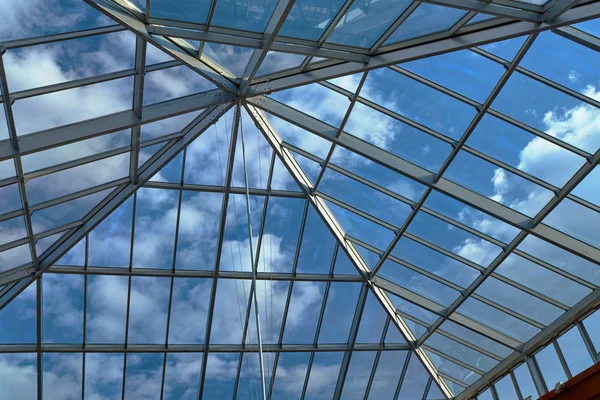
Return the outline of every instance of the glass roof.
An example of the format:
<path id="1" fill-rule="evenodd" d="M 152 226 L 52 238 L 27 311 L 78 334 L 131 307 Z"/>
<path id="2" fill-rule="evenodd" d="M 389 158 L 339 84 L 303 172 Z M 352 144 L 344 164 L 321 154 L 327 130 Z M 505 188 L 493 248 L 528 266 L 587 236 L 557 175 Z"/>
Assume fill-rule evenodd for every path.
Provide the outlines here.
<path id="1" fill-rule="evenodd" d="M 599 2 L 482 1 L 338 0 L 215 0 L 189 1 L 59 0 L 20 2 L 9 0 L 0 3 L 0 278 L 0 399 L 259 399 L 510 399 L 537 398 L 600 360 L 600 239 L 600 181 L 600 143 Z"/>

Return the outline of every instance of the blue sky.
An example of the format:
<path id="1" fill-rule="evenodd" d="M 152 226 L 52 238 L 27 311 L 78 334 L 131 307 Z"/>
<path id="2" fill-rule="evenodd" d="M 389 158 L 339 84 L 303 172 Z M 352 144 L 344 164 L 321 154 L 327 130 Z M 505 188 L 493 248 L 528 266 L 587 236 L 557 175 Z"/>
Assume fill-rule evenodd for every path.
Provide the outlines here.
<path id="1" fill-rule="evenodd" d="M 87 265 L 127 268 L 159 268 L 185 270 L 214 270 L 222 193 L 183 191 L 143 188 L 102 222 L 89 236 Z M 587 103 L 557 91 L 516 71 L 492 105 L 494 110 L 591 154 L 600 147 L 600 75 L 596 69 L 598 54 L 550 32 L 541 33 L 520 65 L 591 99 Z M 439 170 L 452 146 L 424 132 L 428 129 L 458 141 L 477 110 L 391 69 L 371 70 L 359 95 L 421 125 L 420 130 L 358 102 L 343 130 L 434 173 Z M 460 293 L 401 264 L 407 262 L 465 289 L 502 249 L 496 245 L 420 211 L 382 269 L 378 275 L 447 307 Z M 87 284 L 86 337 L 88 343 L 125 343 L 128 278 L 90 274 L 85 284 L 83 276 L 47 273 L 44 277 L 43 341 L 50 343 L 83 343 L 84 288 Z M 136 40 L 131 32 L 122 32 L 10 51 L 3 56 L 11 92 L 132 68 Z M 128 344 L 165 343 L 170 288 L 173 284 L 168 344 L 204 343 L 212 279 L 132 277 Z M 347 257 L 336 249 L 335 240 L 310 206 L 303 234 L 300 227 L 306 200 L 295 198 L 270 198 L 258 271 L 291 272 L 299 238 L 297 273 L 356 274 Z M 491 115 L 485 116 L 465 145 L 560 188 L 586 159 Z M 13 107 L 19 136 L 131 108 L 133 78 L 122 79 L 17 101 Z M 314 338 L 326 288 L 325 282 L 295 282 L 282 343 L 345 343 L 361 288 L 358 282 L 332 282 L 319 337 Z M 443 176 L 532 218 L 553 196 L 550 191 L 462 150 Z M 0 41 L 106 25 L 112 23 L 83 3 L 67 0 L 45 2 L 27 0 L 6 5 L 8 26 L 0 29 Z M 505 69 L 500 65 L 467 49 L 398 66 L 480 103 L 484 101 Z M 151 180 L 162 182 L 223 186 L 233 114 L 229 112 L 177 157 Z M 33 205 L 129 175 L 127 153 L 30 180 L 27 184 L 29 199 Z M 399 228 L 411 211 L 407 205 L 328 168 L 318 190 Z M 591 290 L 514 254 L 495 272 L 571 307 Z M 249 282 L 221 279 L 217 288 L 211 343 L 239 344 L 242 340 L 242 320 L 248 306 Z M 349 99 L 317 83 L 276 93 L 270 96 L 338 128 L 349 106 Z M 418 201 L 426 187 L 339 147 L 333 152 L 332 163 L 412 201 Z M 241 195 L 230 196 L 219 270 L 250 270 L 245 198 Z M 183 66 L 146 74 L 144 105 L 213 89 L 213 85 Z M 516 236 L 516 229 L 435 191 L 424 206 L 506 244 Z M 476 293 L 546 326 L 563 311 L 492 277 Z M 45 397 L 67 399 L 81 396 L 82 354 L 44 354 Z M 26 172 L 127 145 L 130 131 L 121 131 L 22 158 Z M 86 359 L 86 397 L 106 400 L 121 394 L 124 354 L 87 354 Z M 1 312 L 0 343 L 35 343 L 35 290 L 29 288 Z M 142 399 L 158 397 L 164 359 L 162 354 L 131 354 L 127 356 L 126 398 Z M 599 267 L 537 238 L 527 238 L 519 249 L 593 284 L 600 282 Z M 543 221 L 591 245 L 600 246 L 596 234 L 599 216 L 577 203 L 565 201 Z M 166 398 L 194 398 L 203 354 L 168 354 L 166 359 Z M 258 283 L 262 335 L 268 343 L 278 342 L 290 281 Z M 471 298 L 458 311 L 524 343 L 540 329 Z M 241 118 L 249 154 L 249 186 L 266 189 L 272 151 L 245 111 Z M 1 354 L 0 377 L 11 384 L 7 392 L 25 393 L 23 398 L 35 396 L 35 357 L 29 354 Z M 57 207 L 38 211 L 31 217 L 36 233 L 79 219 L 109 193 L 104 191 Z M 393 239 L 392 232 L 330 202 L 329 207 L 347 233 L 383 251 Z M 209 354 L 205 398 L 220 398 L 232 392 L 240 354 Z M 282 398 L 300 397 L 310 354 L 285 354 L 279 360 L 274 392 Z M 307 387 L 308 398 L 331 398 L 343 353 L 316 353 Z M 377 398 L 392 397 L 407 352 L 387 351 L 382 353 L 370 395 Z M 287 122 L 268 115 L 283 140 L 324 159 L 331 144 Z M 374 352 L 363 352 L 352 358 L 343 398 L 362 397 L 375 359 Z M 435 334 L 425 344 L 487 372 L 497 361 Z M 386 317 L 373 297 L 369 295 L 357 342 L 379 343 Z M 199 114 L 195 112 L 142 126 L 142 142 L 179 131 Z M 399 398 L 421 397 L 428 377 L 413 355 Z M 247 50 L 215 45 L 206 50 L 238 76 L 249 56 Z M 511 350 L 449 321 L 441 329 L 464 337 L 502 358 Z M 237 396 L 249 396 L 257 384 L 256 358 L 245 355 Z M 429 351 L 438 370 L 470 384 L 479 376 Z M 0 223 L 0 245 L 25 237 L 22 216 Z M 523 37 L 482 47 L 486 51 L 510 61 L 525 39 Z M 551 347 L 539 355 L 549 386 L 563 377 Z M 437 316 L 418 306 L 392 296 L 398 311 L 430 324 Z M 30 261 L 26 245 L 0 253 L 3 270 Z M 573 193 L 598 206 L 597 171 L 582 182 Z M 1 214 L 20 208 L 16 185 L 0 187 Z M 265 198 L 251 195 L 252 241 L 256 247 Z M 272 188 L 300 191 L 278 160 L 274 169 Z M 283 33 L 317 38 L 327 24 L 306 28 L 285 22 Z M 58 264 L 80 266 L 84 264 L 84 243 L 75 246 Z M 237 28 L 261 31 L 276 2 L 267 2 L 272 8 Z M 240 144 L 238 140 L 233 173 L 233 186 L 244 186 Z M 580 350 L 580 338 L 571 331 L 558 340 L 565 352 Z M 595 314 L 585 322 L 595 344 L 600 349 L 600 318 Z M 270 53 L 269 65 L 296 66 L 303 60 Z M 298 155 L 297 160 L 313 180 L 321 172 L 317 164 Z M 361 74 L 332 80 L 335 84 L 354 92 Z M 146 60 L 150 65 L 170 59 L 150 45 Z M 179 11 L 155 2 L 157 17 L 175 17 Z M 215 25 L 233 22 L 230 11 L 217 7 Z M 574 371 L 586 368 L 585 354 L 566 360 Z M 383 341 L 387 343 L 404 343 L 392 325 Z M 0 177 L 15 176 L 11 164 L 0 163 Z M 426 330 L 418 322 L 407 322 L 417 338 Z M 361 248 L 367 264 L 372 267 L 379 257 Z M 130 250 L 134 202 L 136 207 L 133 254 Z M 250 324 L 246 342 L 256 343 L 256 329 Z M 146 147 L 140 155 L 142 163 L 158 148 Z M 592 34 L 598 30 L 597 21 L 581 26 Z M 39 253 L 57 237 L 38 242 Z M 496 389 L 512 396 L 502 380 Z M 451 23 L 463 16 L 458 11 L 445 21 Z M 269 353 L 264 362 L 272 368 L 274 358 Z M 0 120 L 0 140 L 8 138 Z M 422 245 L 415 237 L 427 242 L 440 251 Z M 424 10 L 414 14 L 416 27 Z M 522 387 L 531 387 L 524 372 Z M 200 24 L 204 3 L 198 2 Z M 394 16 L 401 12 L 406 4 L 399 4 Z M 339 29 L 353 30 L 352 23 Z M 430 391 L 430 399 L 442 397 Z M 375 39 L 359 44 L 368 47 Z"/>

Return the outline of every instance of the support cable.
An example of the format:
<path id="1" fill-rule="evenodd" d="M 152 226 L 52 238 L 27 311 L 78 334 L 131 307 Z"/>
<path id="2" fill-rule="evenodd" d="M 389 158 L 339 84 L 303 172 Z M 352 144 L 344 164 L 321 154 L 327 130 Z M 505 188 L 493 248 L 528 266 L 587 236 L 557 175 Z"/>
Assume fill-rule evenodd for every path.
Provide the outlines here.
<path id="1" fill-rule="evenodd" d="M 266 400 L 266 391 L 264 375 L 264 370 L 261 333 L 260 328 L 260 321 L 258 303 L 256 291 L 257 286 L 256 283 L 256 270 L 254 260 L 254 253 L 252 239 L 252 233 L 250 207 L 249 187 L 246 160 L 244 137 L 243 123 L 240 115 L 240 126 L 242 146 L 242 151 L 244 175 L 245 182 L 246 196 L 248 227 L 250 258 L 252 270 L 252 285 L 251 294 L 253 291 L 254 305 L 259 355 L 260 376 L 261 380 L 262 396 L 263 400 Z"/>

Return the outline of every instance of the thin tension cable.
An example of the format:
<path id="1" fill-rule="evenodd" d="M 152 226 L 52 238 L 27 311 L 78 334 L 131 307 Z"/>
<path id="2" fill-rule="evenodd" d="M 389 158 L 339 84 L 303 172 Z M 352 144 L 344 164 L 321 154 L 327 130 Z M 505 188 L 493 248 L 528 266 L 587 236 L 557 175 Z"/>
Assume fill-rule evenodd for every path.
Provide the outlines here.
<path id="1" fill-rule="evenodd" d="M 263 400 L 266 400 L 266 388 L 264 372 L 262 341 L 260 326 L 259 310 L 257 296 L 256 273 L 256 269 L 254 259 L 254 254 L 252 238 L 252 233 L 250 207 L 249 187 L 244 137 L 242 116 L 240 113 L 240 127 L 242 147 L 243 166 L 244 172 L 246 196 L 248 227 L 250 254 L 250 259 L 252 270 L 252 286 L 254 305 L 259 353 L 259 361 L 262 393 Z M 241 113 L 241 108 L 238 102 L 237 111 Z"/>

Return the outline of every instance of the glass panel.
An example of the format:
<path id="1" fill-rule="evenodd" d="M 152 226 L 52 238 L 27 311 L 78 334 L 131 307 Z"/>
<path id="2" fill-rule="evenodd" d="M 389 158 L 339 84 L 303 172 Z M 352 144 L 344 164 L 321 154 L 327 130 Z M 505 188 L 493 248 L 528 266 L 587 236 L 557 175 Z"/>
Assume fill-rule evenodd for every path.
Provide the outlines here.
<path id="1" fill-rule="evenodd" d="M 535 358 L 547 387 L 552 389 L 559 382 L 567 382 L 567 377 L 562 367 L 557 354 L 552 344 L 549 344 L 548 346 L 535 355 Z"/>
<path id="2" fill-rule="evenodd" d="M 505 260 L 495 271 L 497 273 L 533 289 L 545 295 L 562 302 L 567 305 L 572 306 L 583 297 L 591 290 L 534 263 L 514 254 L 510 254 Z"/>
<path id="3" fill-rule="evenodd" d="M 215 89 L 215 85 L 206 79 L 200 76 L 197 72 L 186 66 L 179 66 L 150 72 L 145 74 L 144 84 L 143 105 L 151 104 L 171 99 Z"/>
<path id="4" fill-rule="evenodd" d="M 84 289 L 84 275 L 54 274 L 44 274 L 43 281 L 42 303 L 43 307 L 43 341 L 49 343 L 83 343 L 83 311 Z"/>
<path id="5" fill-rule="evenodd" d="M 125 383 L 124 398 L 142 398 L 146 400 L 158 400 L 160 397 L 164 358 L 166 354 L 160 353 L 135 353 L 127 355 L 127 359 Z"/>
<path id="6" fill-rule="evenodd" d="M 152 0 L 150 10 L 150 14 L 152 17 L 169 19 L 174 20 L 180 20 L 188 22 L 196 22 L 202 24 L 206 23 L 209 11 L 211 0 L 185 0 L 181 1 L 163 0 Z"/>
<path id="7" fill-rule="evenodd" d="M 26 231 L 24 217 L 20 216 L 14 218 L 8 219 L 0 222 L 0 245 L 2 245 L 27 237 L 27 233 Z"/>
<path id="8" fill-rule="evenodd" d="M 433 333 L 424 344 L 466 363 L 480 370 L 487 371 L 491 369 L 499 363 L 497 361 L 491 358 L 451 339 L 438 333 Z M 462 337 L 461 337 L 461 339 L 467 339 Z"/>
<path id="9" fill-rule="evenodd" d="M 114 211 L 104 220 L 89 234 L 88 257 L 88 264 L 92 266 L 104 266 L 125 267 L 129 267 L 133 199 L 128 199 Z"/>
<path id="10" fill-rule="evenodd" d="M 496 18 L 496 16 L 486 14 L 482 13 L 477 13 L 475 16 L 470 19 L 467 25 L 485 21 Z"/>
<path id="11" fill-rule="evenodd" d="M 469 298 L 459 307 L 458 312 L 522 342 L 525 342 L 539 332 L 539 329 L 531 325 L 472 298 Z"/>
<path id="12" fill-rule="evenodd" d="M 477 193 L 532 217 L 545 206 L 554 195 L 553 193 L 512 173 L 494 165 L 464 151 L 460 151 L 446 172 L 444 176 L 460 184 Z"/>
<path id="13" fill-rule="evenodd" d="M 166 361 L 165 382 L 163 399 L 183 399 L 194 398 L 197 396 L 200 379 L 201 368 L 203 353 L 168 353 Z"/>
<path id="14" fill-rule="evenodd" d="M 281 398 L 288 399 L 301 399 L 302 392 L 306 374 L 310 353 L 280 353 L 279 360 L 276 371 L 272 398 L 277 399 Z"/>
<path id="15" fill-rule="evenodd" d="M 31 253 L 30 248 L 28 244 L 24 244 L 19 246 L 0 252 L 0 271 L 4 271 L 25 264 L 32 262 Z"/>
<path id="16" fill-rule="evenodd" d="M 259 307 L 261 332 L 263 343 L 278 343 L 284 311 L 286 304 L 290 283 L 286 281 L 280 282 L 269 280 L 259 280 L 257 283 L 257 295 Z M 255 323 L 249 323 L 247 332 L 246 343 L 251 343 L 258 344 Z M 255 321 L 254 310 L 254 304 L 252 304 L 252 309 L 250 321 Z"/>
<path id="17" fill-rule="evenodd" d="M 392 261 L 386 260 L 379 271 L 377 275 L 387 279 L 405 288 L 445 306 L 449 306 L 460 294 L 460 293 L 441 283 Z"/>
<path id="18" fill-rule="evenodd" d="M 383 351 L 380 356 L 376 371 L 369 394 L 369 398 L 382 399 L 393 399 L 396 391 L 403 367 L 405 363 L 408 352 L 402 351 Z"/>
<path id="19" fill-rule="evenodd" d="M 370 71 L 361 95 L 387 108 L 428 127 L 455 139 L 460 137 L 476 113 L 474 108 L 465 104 L 414 80 L 387 68 Z"/>
<path id="20" fill-rule="evenodd" d="M 242 76 L 253 53 L 254 49 L 217 43 L 205 42 L 205 46 L 203 51 L 203 55 L 212 60 L 225 69 L 235 77 L 238 78 Z"/>
<path id="21" fill-rule="evenodd" d="M 250 290 L 250 282 L 242 280 L 219 279 L 218 283 L 213 315 L 211 337 L 210 336 L 211 343 L 217 343 L 240 344 L 242 341 L 243 326 L 247 309 Z"/>
<path id="22" fill-rule="evenodd" d="M 570 371 L 573 376 L 577 375 L 584 370 L 591 366 L 593 362 L 581 336 L 578 329 L 574 327 L 562 335 L 557 340 L 558 344 L 562 352 Z"/>
<path id="23" fill-rule="evenodd" d="M 259 357 L 257 353 L 251 353 L 247 352 L 242 354 L 243 359 L 240 371 L 237 391 L 235 399 L 246 400 L 252 400 L 262 398 L 262 385 L 260 375 Z M 265 353 L 263 356 L 265 383 L 266 392 L 268 393 L 270 384 L 270 377 L 273 367 L 274 353 Z"/>
<path id="24" fill-rule="evenodd" d="M 124 357 L 123 354 L 89 353 L 85 353 L 84 400 L 95 400 L 99 398 L 115 399 L 121 397 L 122 391 Z"/>
<path id="25" fill-rule="evenodd" d="M 72 354 L 64 353 L 43 353 L 43 398 L 52 399 L 52 398 L 73 399 L 80 398 L 82 391 L 82 361 L 83 353 Z"/>
<path id="26" fill-rule="evenodd" d="M 274 0 L 266 0 L 265 2 L 255 3 L 248 0 L 237 1 L 227 0 L 218 0 L 215 9 L 211 24 L 222 27 L 245 30 L 256 32 L 264 32 L 278 2 Z"/>
<path id="27" fill-rule="evenodd" d="M 202 113 L 196 111 L 157 121 L 142 125 L 140 129 L 140 139 L 142 143 L 152 139 L 180 132 L 197 117 Z M 188 154 L 192 145 L 200 139 L 196 139 L 187 149 Z M 208 134 L 202 135 L 202 137 L 210 135 Z"/>
<path id="28" fill-rule="evenodd" d="M 340 248 L 338 248 L 334 269 L 334 276 L 343 274 L 348 275 L 358 275 L 358 271 L 352 263 L 345 252 Z"/>
<path id="29" fill-rule="evenodd" d="M 524 363 L 514 370 L 515 377 L 523 398 L 527 398 L 529 395 L 533 398 L 537 398 L 538 394 L 536 390 L 530 373 L 526 364 Z"/>
<path id="30" fill-rule="evenodd" d="M 4 186 L 0 186 L 0 213 L 3 214 L 22 208 L 18 186 L 17 184 L 11 184 Z"/>
<path id="31" fill-rule="evenodd" d="M 600 213 L 596 212 L 569 199 L 565 199 L 544 219 L 543 223 L 551 226 L 582 241 L 590 244 L 596 247 L 600 247 L 600 239 L 597 233 L 597 228 L 600 223 Z"/>
<path id="32" fill-rule="evenodd" d="M 181 172 L 182 167 L 183 153 L 180 153 L 168 163 L 155 174 L 150 180 L 156 182 L 163 182 L 180 183 L 182 179 Z"/>
<path id="33" fill-rule="evenodd" d="M 353 353 L 348 368 L 341 397 L 341 399 L 348 400 L 360 400 L 364 398 L 365 392 L 370 376 L 375 358 L 377 353 L 375 352 L 358 351 Z"/>
<path id="34" fill-rule="evenodd" d="M 85 263 L 85 239 L 82 239 L 65 254 L 55 265 L 70 265 L 83 267 Z"/>
<path id="35" fill-rule="evenodd" d="M 265 57 L 256 74 L 256 77 L 260 77 L 266 75 L 286 70 L 293 68 L 300 67 L 306 57 L 303 55 L 270 51 Z"/>
<path id="36" fill-rule="evenodd" d="M 354 316 L 361 285 L 360 283 L 352 283 L 332 282 L 330 288 L 328 295 L 324 314 L 318 339 L 318 343 L 346 343 L 348 340 L 351 326 Z"/>
<path id="37" fill-rule="evenodd" d="M 127 305 L 128 287 L 128 278 L 124 276 L 94 275 L 89 275 L 88 280 L 87 294 L 88 296 L 87 306 L 86 337 L 86 341 L 93 343 L 124 343 Z"/>
<path id="38" fill-rule="evenodd" d="M 183 191 L 179 221 L 177 249 L 175 268 L 190 270 L 213 270 L 216 256 L 222 202 L 222 193 L 195 192 Z"/>
<path id="39" fill-rule="evenodd" d="M 385 250 L 394 238 L 394 233 L 390 230 L 378 224 L 360 216 L 351 211 L 326 201 L 328 206 L 345 232 L 354 237 L 380 249 Z"/>
<path id="40" fill-rule="evenodd" d="M 174 242 L 176 225 L 178 200 L 178 192 L 173 190 L 142 188 L 137 191 L 136 202 L 135 228 L 132 263 L 135 268 L 172 268 L 173 262 Z"/>
<path id="41" fill-rule="evenodd" d="M 305 399 L 333 398 L 336 383 L 344 353 L 342 352 L 331 353 L 327 352 L 317 352 L 315 354 L 313 363 L 310 372 Z"/>
<path id="42" fill-rule="evenodd" d="M 410 5 L 411 1 L 407 0 L 388 0 L 386 1 L 375 1 L 359 2 L 353 3 L 346 13 L 338 23 L 329 37 L 328 36 L 327 42 L 335 43 L 358 47 L 364 47 L 368 48 L 374 45 L 377 40 L 381 37 L 394 22 L 406 9 Z"/>
<path id="43" fill-rule="evenodd" d="M 494 42 L 486 45 L 480 46 L 482 49 L 510 61 L 513 59 L 523 44 L 527 36 L 522 36 L 516 38 L 505 40 L 498 42 Z"/>
<path id="44" fill-rule="evenodd" d="M 532 175 L 558 187 L 562 187 L 581 166 L 585 163 L 584 159 L 552 143 L 518 128 L 493 116 L 486 114 L 477 126 L 467 141 L 468 145 L 518 169 Z"/>
<path id="45" fill-rule="evenodd" d="M 206 375 L 204 378 L 204 390 L 202 394 L 202 398 L 218 400 L 228 398 L 232 398 L 233 394 L 240 354 L 236 353 L 208 353 Z"/>
<path id="46" fill-rule="evenodd" d="M 441 166 L 452 149 L 449 145 L 423 132 L 364 105 L 357 103 L 353 109 L 344 130 L 363 140 L 388 151 L 402 158 L 432 171 L 437 171 Z"/>
<path id="47" fill-rule="evenodd" d="M 135 51 L 123 44 L 134 41 L 132 33 L 125 31 L 70 40 L 65 40 L 41 45 L 8 50 L 4 56 L 6 67 L 6 76 L 11 93 L 75 80 L 97 75 L 133 68 Z M 110 61 L 106 60 L 110 56 Z"/>
<path id="48" fill-rule="evenodd" d="M 406 344 L 405 340 L 400 332 L 394 324 L 394 323 L 390 322 L 384 341 L 384 344 Z"/>
<path id="49" fill-rule="evenodd" d="M 316 156 L 325 159 L 331 147 L 331 143 L 324 139 L 284 120 L 274 116 L 267 114 L 270 121 L 275 129 L 280 135 L 284 142 L 291 144 Z"/>
<path id="50" fill-rule="evenodd" d="M 211 291 L 211 280 L 204 279 L 178 278 L 173 280 L 173 289 L 169 330 L 169 344 L 176 344 L 203 343 L 205 338 L 205 332 L 208 309 L 209 298 Z"/>
<path id="51" fill-rule="evenodd" d="M 596 18 L 597 19 L 593 19 L 573 25 L 576 28 L 597 37 L 600 37 L 600 19 Z"/>
<path id="52" fill-rule="evenodd" d="M 413 353 L 410 358 L 408 368 L 402 384 L 398 399 L 408 399 L 413 400 L 422 399 L 429 376 L 416 356 Z"/>
<path id="53" fill-rule="evenodd" d="M 294 4 L 279 32 L 279 35 L 310 40 L 318 40 L 329 25 L 331 21 L 337 14 L 345 1 L 343 0 L 336 0 L 314 1 L 304 1 Z"/>
<path id="54" fill-rule="evenodd" d="M 465 383 L 467 385 L 473 384 L 476 381 L 482 376 L 449 360 L 434 353 L 426 350 L 426 354 L 428 355 L 432 362 L 435 366 L 440 372 Z"/>
<path id="55" fill-rule="evenodd" d="M 385 43 L 385 45 L 391 44 L 438 32 L 446 31 L 450 28 L 467 13 L 462 10 L 430 4 L 422 3 L 397 29 L 388 39 Z"/>
<path id="56" fill-rule="evenodd" d="M 297 266 L 297 273 L 329 273 L 331 266 L 334 248 L 335 248 L 335 239 L 328 229 L 322 219 L 312 207 L 310 206 L 306 219 Z"/>
<path id="57" fill-rule="evenodd" d="M 493 104 L 493 108 L 546 133 L 575 146 L 592 153 L 600 146 L 600 141 L 597 135 L 593 135 L 596 125 L 595 116 L 598 111 L 595 107 L 582 103 L 578 100 L 540 83 L 517 72 L 513 74 Z M 594 87 L 589 87 L 589 96 L 595 97 Z"/>
<path id="58" fill-rule="evenodd" d="M 519 65 L 540 74 L 562 85 L 589 96 L 596 92 L 589 88 L 597 85 L 597 71 L 591 65 L 599 62 L 598 54 L 593 50 L 549 31 L 540 33 Z"/>
<path id="59" fill-rule="evenodd" d="M 298 87 L 284 90 L 273 93 L 270 97 L 276 100 L 334 126 L 339 127 L 343 119 L 350 102 L 348 98 L 340 94 L 317 83 L 313 83 Z"/>
<path id="60" fill-rule="evenodd" d="M 596 205 L 600 205 L 600 194 L 596 189 L 596 183 L 600 181 L 600 168 L 596 167 L 576 186 L 572 192 L 576 196 L 580 197 L 583 199 L 591 202 Z"/>
<path id="61" fill-rule="evenodd" d="M 127 177 L 129 173 L 129 153 L 125 153 L 113 157 L 85 164 L 58 172 L 32 179 L 27 182 L 27 191 L 28 199 L 31 204 L 38 204 L 52 199 L 88 189 L 92 187 L 112 182 L 121 178 Z"/>
<path id="62" fill-rule="evenodd" d="M 14 167 L 14 161 L 10 160 L 6 160 L 4 161 L 0 161 L 0 180 L 11 177 L 14 177 L 16 174 Z M 24 159 L 28 156 L 22 156 L 21 159 L 22 163 L 24 163 Z M 1 122 L 0 124 L 0 128 L 2 126 Z M 2 139 L 1 136 L 0 139 Z"/>
<path id="63" fill-rule="evenodd" d="M 514 400 L 518 400 L 517 394 L 510 375 L 507 375 L 499 381 L 494 384 L 494 386 L 500 399 Z"/>
<path id="64" fill-rule="evenodd" d="M 528 317 L 544 325 L 548 325 L 562 314 L 564 311 L 556 307 L 527 293 L 505 283 L 493 277 L 488 277 L 475 292 L 480 295 L 515 312 Z"/>
<path id="65" fill-rule="evenodd" d="M 381 339 L 384 324 L 387 318 L 387 314 L 383 309 L 383 308 L 373 294 L 369 291 L 363 311 L 356 339 L 356 343 L 379 343 Z"/>
<path id="66" fill-rule="evenodd" d="M 154 343 L 159 344 L 165 342 L 170 282 L 169 278 L 145 277 L 136 276 L 131 278 L 131 288 L 129 318 L 128 342 L 141 344 Z"/>
<path id="67" fill-rule="evenodd" d="M 37 343 L 36 329 L 37 325 L 36 312 L 36 284 L 30 285 L 22 292 L 4 307 L 0 312 L 0 324 L 4 327 L 9 326 L 11 329 L 0 329 L 0 344 Z"/>
<path id="68" fill-rule="evenodd" d="M 119 79 L 37 96 L 18 100 L 14 103 L 12 108 L 14 115 L 17 133 L 20 135 L 56 127 L 105 115 L 131 109 L 133 90 L 133 77 Z M 99 105 L 97 101 L 100 97 L 103 101 Z M 31 118 L 31 115 L 36 115 L 36 118 Z"/>
<path id="69" fill-rule="evenodd" d="M 441 326 L 441 330 L 460 338 L 466 340 L 482 349 L 489 351 L 503 358 L 507 357 L 512 353 L 511 349 L 466 328 L 451 321 L 445 321 Z"/>
<path id="70" fill-rule="evenodd" d="M 322 305 L 325 282 L 295 282 L 292 292 L 283 339 L 283 343 L 313 343 L 320 311 Z"/>
<path id="71" fill-rule="evenodd" d="M 259 188 L 266 189 L 270 167 L 270 162 L 272 154 L 272 149 L 262 134 L 245 111 L 241 112 L 241 121 L 243 128 L 247 158 L 246 159 L 246 169 L 248 184 L 249 188 Z M 242 187 L 246 186 L 245 179 L 241 138 L 238 138 L 232 175 L 232 186 Z"/>
<path id="72" fill-rule="evenodd" d="M 547 262 L 597 285 L 600 285 L 600 270 L 595 264 L 576 256 L 569 252 L 546 242 L 542 240 L 529 235 L 524 240 L 518 248 L 525 251 L 534 256 L 546 262 Z"/>
<path id="73" fill-rule="evenodd" d="M 463 287 L 468 287 L 471 282 L 478 276 L 478 271 L 456 260 L 408 238 L 404 235 L 396 245 L 392 251 L 392 256 L 433 273 L 447 280 Z"/>
<path id="74" fill-rule="evenodd" d="M 429 57 L 399 65 L 400 66 L 425 78 L 440 84 L 447 88 L 459 93 L 479 102 L 483 103 L 505 70 L 498 64 L 468 50 L 462 50 L 437 56 Z M 427 5 L 422 4 L 419 8 Z"/>
<path id="75" fill-rule="evenodd" d="M 33 400 L 37 399 L 37 354 L 13 354 L 7 353 L 5 354 L 0 354 L 0 380 L 2 383 L 2 395 L 9 399 L 18 398 L 24 400 Z M 15 380 L 15 374 L 19 377 Z"/>

